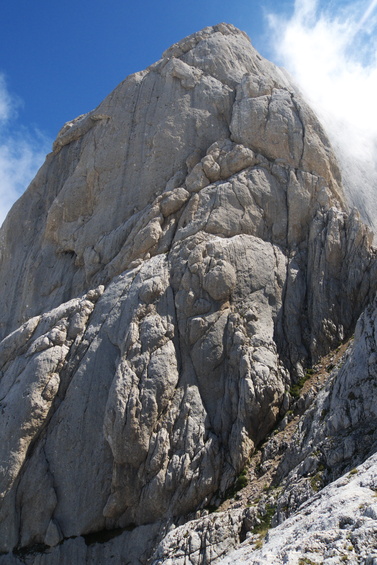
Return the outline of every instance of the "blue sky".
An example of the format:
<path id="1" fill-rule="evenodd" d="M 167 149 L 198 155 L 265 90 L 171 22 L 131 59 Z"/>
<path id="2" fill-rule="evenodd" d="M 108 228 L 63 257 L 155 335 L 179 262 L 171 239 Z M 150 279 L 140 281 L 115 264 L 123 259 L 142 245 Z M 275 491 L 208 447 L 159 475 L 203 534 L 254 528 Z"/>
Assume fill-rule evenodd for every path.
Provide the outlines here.
<path id="1" fill-rule="evenodd" d="M 206 26 L 226 21 L 246 30 L 253 39 L 256 47 L 261 50 L 269 45 L 264 39 L 266 28 L 262 12 L 273 6 L 273 2 L 258 2 L 250 0 L 193 0 L 183 2 L 179 0 L 109 0 L 66 0 L 62 2 L 47 0 L 18 0 L 4 4 L 2 9 L 0 43 L 0 71 L 5 75 L 9 91 L 23 100 L 23 107 L 18 111 L 22 120 L 39 128 L 50 136 L 55 136 L 64 122 L 95 107 L 115 86 L 129 74 L 143 69 L 157 60 L 165 49 L 178 40 Z"/>
<path id="2" fill-rule="evenodd" d="M 293 73 L 319 110 L 328 103 L 329 91 L 334 91 L 333 107 L 324 111 L 334 115 L 343 104 L 341 120 L 352 100 L 339 105 L 339 94 L 352 82 L 369 89 L 373 96 L 361 104 L 365 108 L 377 94 L 374 72 L 376 68 L 376 0 L 342 0 L 326 2 L 319 0 L 265 0 L 193 0 L 186 2 L 167 0 L 110 0 L 88 0 L 57 2 L 49 0 L 18 0 L 3 5 L 0 30 L 0 223 L 10 205 L 31 180 L 59 130 L 65 122 L 94 108 L 127 75 L 144 68 L 158 59 L 163 51 L 173 43 L 206 26 L 226 21 L 248 32 L 254 46 L 266 57 L 284 66 Z M 340 87 L 335 87 L 332 82 L 334 75 Z M 365 116 L 368 127 L 371 120 Z"/>

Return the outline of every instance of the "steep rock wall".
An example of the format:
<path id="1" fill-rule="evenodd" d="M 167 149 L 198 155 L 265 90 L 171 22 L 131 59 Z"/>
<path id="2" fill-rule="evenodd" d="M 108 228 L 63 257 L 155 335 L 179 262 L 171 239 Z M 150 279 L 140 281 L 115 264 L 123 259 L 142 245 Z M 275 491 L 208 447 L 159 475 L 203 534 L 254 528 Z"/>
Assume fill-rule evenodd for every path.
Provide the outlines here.
<path id="1" fill-rule="evenodd" d="M 126 79 L 96 110 L 67 124 L 61 131 L 47 160 L 28 190 L 11 211 L 1 231 L 1 373 L 0 552 L 33 552 L 35 547 L 56 548 L 41 559 L 61 560 L 65 550 L 82 551 L 84 537 L 107 531 L 121 534 L 125 544 L 131 544 L 135 562 L 144 563 L 159 537 L 153 524 L 165 524 L 213 503 L 229 488 L 252 451 L 289 407 L 289 387 L 315 359 L 352 332 L 358 316 L 375 289 L 375 264 L 370 232 L 345 205 L 337 165 L 325 135 L 316 118 L 283 73 L 258 55 L 242 32 L 224 23 L 197 33 L 169 49 L 157 64 Z M 148 528 L 149 549 L 134 547 L 141 527 Z"/>

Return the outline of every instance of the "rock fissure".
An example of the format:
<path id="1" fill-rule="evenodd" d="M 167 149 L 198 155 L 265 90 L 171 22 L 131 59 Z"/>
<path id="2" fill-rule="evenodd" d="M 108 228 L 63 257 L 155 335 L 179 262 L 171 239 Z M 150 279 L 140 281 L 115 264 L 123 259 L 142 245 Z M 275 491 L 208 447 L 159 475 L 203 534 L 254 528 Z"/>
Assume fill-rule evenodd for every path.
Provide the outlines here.
<path id="1" fill-rule="evenodd" d="M 295 108 L 301 125 L 302 131 L 302 149 L 301 154 L 298 161 L 298 168 L 301 168 L 301 166 L 303 162 L 305 150 L 306 138 L 306 133 L 305 122 L 302 120 L 301 115 L 300 107 L 298 103 L 296 101 L 294 93 L 290 93 L 292 102 Z"/>

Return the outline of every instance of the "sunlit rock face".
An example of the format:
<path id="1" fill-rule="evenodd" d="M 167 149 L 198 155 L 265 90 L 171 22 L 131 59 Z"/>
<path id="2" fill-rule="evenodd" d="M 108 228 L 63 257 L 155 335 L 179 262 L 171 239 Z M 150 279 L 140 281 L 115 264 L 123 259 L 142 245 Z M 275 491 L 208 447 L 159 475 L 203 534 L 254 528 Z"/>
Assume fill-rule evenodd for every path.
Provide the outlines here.
<path id="1" fill-rule="evenodd" d="M 328 141 L 318 121 L 284 73 L 263 58 L 252 47 L 246 35 L 230 25 L 220 24 L 192 35 L 167 50 L 156 64 L 127 78 L 93 111 L 65 125 L 33 183 L 12 209 L 0 233 L 1 252 L 0 434 L 0 563 L 18 563 L 25 554 L 32 563 L 97 563 L 128 558 L 133 563 L 147 563 L 169 526 L 184 521 L 189 514 L 215 503 L 228 490 L 252 452 L 289 408 L 289 387 L 305 368 L 353 332 L 357 318 L 375 290 L 375 264 L 370 231 L 360 223 L 356 212 L 348 213 L 342 191 L 339 171 Z"/>
<path id="2" fill-rule="evenodd" d="M 301 506 L 300 511 L 278 527 L 271 529 L 262 548 L 258 549 L 246 543 L 222 559 L 220 555 L 216 562 L 220 565 L 230 565 L 235 563 L 239 565 L 264 565 L 289 563 L 300 565 L 304 563 L 314 564 L 327 563 L 340 564 L 346 562 L 373 565 L 377 558 L 375 541 L 376 537 L 377 504 L 375 495 L 377 482 L 377 456 L 373 455 L 363 464 L 329 485 L 313 498 Z M 179 563 L 178 559 L 170 563 Z"/>

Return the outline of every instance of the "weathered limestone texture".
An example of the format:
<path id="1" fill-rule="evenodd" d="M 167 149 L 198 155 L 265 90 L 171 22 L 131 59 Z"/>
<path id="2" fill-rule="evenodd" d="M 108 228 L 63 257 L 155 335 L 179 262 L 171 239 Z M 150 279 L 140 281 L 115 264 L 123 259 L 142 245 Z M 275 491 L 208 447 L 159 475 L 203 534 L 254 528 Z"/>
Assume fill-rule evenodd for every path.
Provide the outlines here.
<path id="1" fill-rule="evenodd" d="M 186 555 L 193 555 L 191 563 L 211 563 L 237 544 L 254 521 L 251 511 L 202 521 L 191 531 L 183 524 L 199 511 L 218 502 L 230 488 L 252 453 L 290 406 L 289 388 L 313 362 L 353 333 L 356 321 L 376 289 L 376 265 L 371 233 L 345 205 L 338 166 L 322 126 L 285 74 L 254 51 L 246 35 L 229 24 L 204 29 L 173 46 L 152 66 L 125 79 L 95 110 L 65 125 L 31 186 L 11 210 L 0 232 L 0 435 L 0 563 L 111 563 L 146 564 L 151 558 L 157 563 L 186 563 Z M 176 525 L 189 533 L 181 554 L 174 549 Z M 204 543 L 205 562 L 197 552 Z"/>
<path id="2" fill-rule="evenodd" d="M 277 503 L 278 516 L 281 521 L 287 514 L 287 508 L 291 514 L 320 487 L 338 478 L 360 464 L 377 451 L 377 411 L 375 403 L 377 347 L 375 328 L 377 316 L 376 297 L 362 314 L 357 324 L 354 339 L 348 348 L 339 367 L 334 368 L 327 383 L 303 417 L 282 461 L 276 471 L 275 483 L 284 486 Z"/>
<path id="3" fill-rule="evenodd" d="M 377 457 L 375 454 L 350 474 L 345 475 L 324 489 L 300 508 L 300 512 L 294 515 L 281 525 L 271 530 L 262 549 L 257 549 L 247 542 L 223 559 L 217 560 L 218 565 L 269 565 L 273 563 L 277 565 L 289 564 L 293 565 L 310 564 L 339 565 L 343 563 L 373 565 L 377 562 L 377 508 L 376 499 L 377 477 Z"/>

